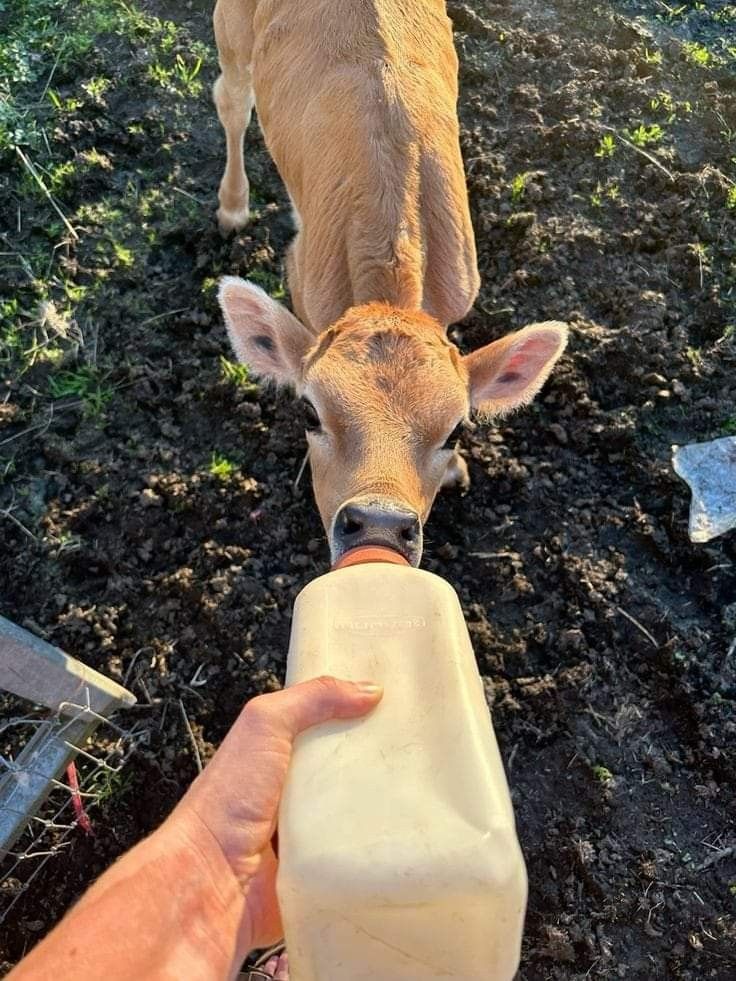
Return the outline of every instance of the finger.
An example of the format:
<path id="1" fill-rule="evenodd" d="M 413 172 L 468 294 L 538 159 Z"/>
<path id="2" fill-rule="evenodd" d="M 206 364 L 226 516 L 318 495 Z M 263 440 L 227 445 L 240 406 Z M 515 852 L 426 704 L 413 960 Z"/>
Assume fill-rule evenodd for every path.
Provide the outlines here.
<path id="1" fill-rule="evenodd" d="M 321 676 L 274 693 L 258 697 L 249 703 L 250 717 L 259 716 L 282 735 L 292 740 L 307 728 L 333 720 L 357 718 L 364 715 L 376 706 L 383 694 L 382 687 L 369 681 L 351 682 L 328 676 Z"/>
<path id="2" fill-rule="evenodd" d="M 289 974 L 288 955 L 286 951 L 280 955 L 274 976 L 275 981 L 289 981 Z"/>

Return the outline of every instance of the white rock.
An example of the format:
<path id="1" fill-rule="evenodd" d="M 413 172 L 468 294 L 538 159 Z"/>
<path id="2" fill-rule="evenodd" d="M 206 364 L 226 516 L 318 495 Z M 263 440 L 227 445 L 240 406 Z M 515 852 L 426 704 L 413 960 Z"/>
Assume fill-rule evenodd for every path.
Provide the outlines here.
<path id="1" fill-rule="evenodd" d="M 704 543 L 736 527 L 736 437 L 729 436 L 707 442 L 672 447 L 673 453 L 672 461 L 675 472 L 689 485 L 692 492 L 688 534 L 692 542 Z"/>

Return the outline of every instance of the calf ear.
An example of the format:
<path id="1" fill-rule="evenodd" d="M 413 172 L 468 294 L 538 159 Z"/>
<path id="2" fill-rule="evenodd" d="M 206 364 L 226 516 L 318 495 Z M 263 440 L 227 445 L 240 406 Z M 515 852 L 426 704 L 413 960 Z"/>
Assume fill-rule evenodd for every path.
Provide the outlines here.
<path id="1" fill-rule="evenodd" d="M 471 405 L 483 414 L 501 415 L 530 402 L 542 386 L 567 344 L 567 326 L 563 323 L 552 321 L 531 325 L 472 352 L 463 359 L 469 374 Z"/>
<path id="2" fill-rule="evenodd" d="M 302 360 L 315 341 L 313 336 L 285 307 L 274 300 L 258 286 L 237 277 L 225 276 L 220 281 L 218 297 L 231 343 L 238 360 L 249 365 L 256 375 L 270 379 L 281 385 L 296 384 L 300 377 Z"/>

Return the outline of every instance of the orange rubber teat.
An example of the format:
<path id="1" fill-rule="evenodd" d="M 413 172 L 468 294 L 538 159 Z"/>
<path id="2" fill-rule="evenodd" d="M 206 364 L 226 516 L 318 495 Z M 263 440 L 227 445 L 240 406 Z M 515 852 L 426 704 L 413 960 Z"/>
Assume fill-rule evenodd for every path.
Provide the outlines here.
<path id="1" fill-rule="evenodd" d="M 333 571 L 356 565 L 379 562 L 409 566 L 409 562 L 401 553 L 387 546 L 372 546 L 368 545 L 354 548 L 343 554 L 333 567 Z"/>

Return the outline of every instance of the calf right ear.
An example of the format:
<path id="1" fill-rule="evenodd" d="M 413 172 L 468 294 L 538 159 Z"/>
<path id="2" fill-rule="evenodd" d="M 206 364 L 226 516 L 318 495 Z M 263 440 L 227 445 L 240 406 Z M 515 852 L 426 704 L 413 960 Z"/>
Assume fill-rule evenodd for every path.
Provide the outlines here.
<path id="1" fill-rule="evenodd" d="M 249 365 L 256 375 L 273 380 L 280 385 L 296 384 L 300 378 L 302 361 L 315 341 L 314 336 L 282 305 L 273 299 L 261 288 L 237 277 L 225 276 L 220 281 L 218 297 L 231 343 L 238 360 Z"/>

